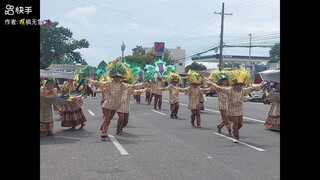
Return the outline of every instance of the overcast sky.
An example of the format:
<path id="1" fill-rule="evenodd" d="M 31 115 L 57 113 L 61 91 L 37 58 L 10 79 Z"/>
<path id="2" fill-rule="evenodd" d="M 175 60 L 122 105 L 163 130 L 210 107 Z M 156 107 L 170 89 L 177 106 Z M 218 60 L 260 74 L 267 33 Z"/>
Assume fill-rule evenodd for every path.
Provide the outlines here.
<path id="1" fill-rule="evenodd" d="M 58 21 L 60 26 L 70 29 L 73 33 L 73 38 L 78 39 L 87 39 L 91 47 L 79 50 L 89 65 L 96 66 L 103 60 L 108 62 L 121 56 L 121 45 L 123 41 L 126 46 L 124 55 L 132 55 L 132 49 L 137 46 L 148 47 L 153 47 L 154 42 L 164 42 L 166 48 L 175 48 L 178 46 L 186 50 L 186 64 L 192 64 L 191 56 L 202 52 L 214 47 L 219 46 L 221 27 L 221 15 L 216 13 L 222 13 L 222 3 L 224 2 L 224 12 L 233 15 L 224 15 L 224 41 L 225 45 L 234 45 L 238 46 L 250 44 L 250 38 L 249 34 L 252 34 L 251 39 L 252 46 L 267 45 L 273 45 L 280 42 L 280 0 L 226 0 L 222 1 L 218 0 L 40 0 L 40 19 L 45 20 Z M 223 48 L 223 55 L 249 55 L 249 48 L 240 47 L 234 48 Z M 251 56 L 269 56 L 269 48 L 256 47 L 251 49 Z M 215 51 L 208 51 L 205 55 L 215 54 Z"/>

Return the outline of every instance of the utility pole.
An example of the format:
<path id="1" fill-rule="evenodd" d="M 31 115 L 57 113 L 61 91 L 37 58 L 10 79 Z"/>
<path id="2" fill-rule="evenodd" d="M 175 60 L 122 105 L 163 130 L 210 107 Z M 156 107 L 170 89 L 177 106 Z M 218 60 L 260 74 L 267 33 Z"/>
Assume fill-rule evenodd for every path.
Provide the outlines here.
<path id="1" fill-rule="evenodd" d="M 252 47 L 251 42 L 252 34 L 249 34 L 250 39 L 249 52 L 249 60 L 250 70 L 252 70 L 251 56 L 251 45 Z"/>
<path id="2" fill-rule="evenodd" d="M 232 13 L 224 13 L 224 3 L 222 3 L 222 12 L 219 13 L 215 12 L 213 13 L 217 14 L 221 14 L 221 26 L 220 41 L 220 50 L 219 65 L 219 70 L 220 72 L 223 68 L 223 64 L 222 66 L 223 63 L 222 61 L 223 51 L 223 31 L 224 19 L 224 15 L 232 15 Z"/>

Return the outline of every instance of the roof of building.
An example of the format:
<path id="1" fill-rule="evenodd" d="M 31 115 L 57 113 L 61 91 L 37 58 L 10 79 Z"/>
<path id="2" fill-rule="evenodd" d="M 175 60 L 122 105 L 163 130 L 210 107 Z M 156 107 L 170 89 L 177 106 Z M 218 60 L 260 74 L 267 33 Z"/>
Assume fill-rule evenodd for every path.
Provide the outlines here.
<path id="1" fill-rule="evenodd" d="M 64 70 L 68 71 L 73 70 L 83 70 L 87 68 L 89 66 L 87 65 L 81 65 L 65 64 L 53 64 L 51 65 L 46 69 L 58 71 L 60 70 Z"/>

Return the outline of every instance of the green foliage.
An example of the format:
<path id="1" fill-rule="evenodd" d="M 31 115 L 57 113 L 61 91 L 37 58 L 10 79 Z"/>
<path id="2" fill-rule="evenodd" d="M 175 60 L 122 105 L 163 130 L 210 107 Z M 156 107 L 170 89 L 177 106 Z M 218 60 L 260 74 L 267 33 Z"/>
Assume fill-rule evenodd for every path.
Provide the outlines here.
<path id="1" fill-rule="evenodd" d="M 133 48 L 132 51 L 133 52 L 132 55 L 138 55 L 136 54 L 143 55 L 145 54 L 145 49 L 141 46 L 136 46 L 136 48 Z"/>
<path id="2" fill-rule="evenodd" d="M 188 72 L 190 70 L 199 71 L 208 69 L 207 68 L 207 67 L 201 64 L 194 62 L 192 64 L 185 67 L 185 72 Z"/>
<path id="3" fill-rule="evenodd" d="M 142 56 L 143 61 L 147 63 L 145 64 L 150 64 L 154 62 L 155 60 L 156 62 L 156 55 L 154 51 L 151 51 L 147 53 Z"/>
<path id="4" fill-rule="evenodd" d="M 53 61 L 57 64 L 61 64 L 63 63 L 67 64 L 80 63 L 80 64 L 85 62 L 80 53 L 75 51 L 75 50 L 83 48 L 89 48 L 89 43 L 86 39 L 76 40 L 72 38 L 73 34 L 70 29 L 62 27 L 58 27 L 59 22 L 53 22 L 49 25 L 41 25 L 40 28 L 40 68 L 43 69 L 47 68 Z"/>
<path id="5" fill-rule="evenodd" d="M 270 57 L 270 61 L 269 59 L 268 63 L 280 63 L 280 43 L 276 43 L 271 49 L 269 52 Z"/>
<path id="6" fill-rule="evenodd" d="M 126 61 L 131 64 L 137 66 L 139 66 L 144 67 L 146 63 L 143 59 L 143 55 L 139 54 L 132 54 L 134 55 L 129 55 L 124 58 L 125 60 Z"/>
<path id="7" fill-rule="evenodd" d="M 147 53 L 145 53 L 145 50 L 141 47 L 143 46 L 135 46 L 137 47 L 131 50 L 133 51 L 132 55 L 126 56 L 124 58 L 126 61 L 133 65 L 139 66 L 143 68 L 144 68 L 146 64 L 150 64 L 154 62 L 156 59 L 156 55 L 154 51 L 151 51 Z"/>

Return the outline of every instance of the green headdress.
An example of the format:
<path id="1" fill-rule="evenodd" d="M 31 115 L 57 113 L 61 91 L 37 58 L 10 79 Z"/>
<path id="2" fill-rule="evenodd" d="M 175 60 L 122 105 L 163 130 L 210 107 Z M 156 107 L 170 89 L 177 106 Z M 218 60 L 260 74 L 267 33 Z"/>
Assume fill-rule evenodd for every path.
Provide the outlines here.
<path id="1" fill-rule="evenodd" d="M 117 76 L 121 77 L 126 78 L 127 74 L 127 69 L 125 65 L 120 61 L 116 60 L 109 62 L 108 65 L 108 76 L 112 78 L 115 76 Z"/>

